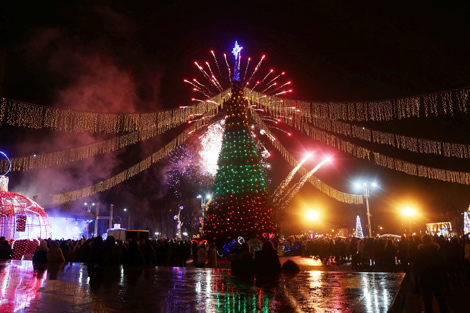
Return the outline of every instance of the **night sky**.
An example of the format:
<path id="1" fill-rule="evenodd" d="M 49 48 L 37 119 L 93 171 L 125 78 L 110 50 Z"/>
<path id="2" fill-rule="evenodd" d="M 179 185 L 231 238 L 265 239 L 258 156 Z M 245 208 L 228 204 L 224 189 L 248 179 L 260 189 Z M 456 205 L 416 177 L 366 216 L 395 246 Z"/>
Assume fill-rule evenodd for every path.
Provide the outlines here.
<path id="1" fill-rule="evenodd" d="M 313 101 L 360 101 L 398 98 L 457 88 L 470 85 L 470 4 L 463 1 L 450 1 L 431 4 L 427 1 L 394 1 L 387 5 L 369 1 L 324 1 L 254 1 L 220 2 L 174 1 L 154 1 L 145 5 L 134 1 L 58 1 L 38 2 L 26 5 L 4 3 L 0 4 L 0 95 L 25 102 L 100 112 L 152 112 L 188 104 L 194 95 L 182 79 L 199 77 L 193 61 L 211 61 L 210 51 L 229 54 L 236 39 L 243 47 L 242 56 L 251 56 L 254 61 L 266 54 L 265 67 L 286 72 L 294 90 L 289 98 Z M 359 177 L 375 178 L 382 187 L 371 195 L 372 224 L 382 224 L 391 232 L 399 232 L 402 220 L 398 213 L 403 203 L 413 203 L 421 213 L 421 222 L 449 220 L 467 208 L 470 203 L 470 187 L 417 178 L 375 166 L 311 141 L 298 133 L 292 141 L 283 141 L 300 160 L 304 150 L 314 149 L 334 154 L 334 165 L 319 171 L 317 176 L 335 188 L 353 194 L 352 182 Z M 30 196 L 48 194 L 63 188 L 76 189 L 106 178 L 133 164 L 156 149 L 166 138 L 159 138 L 128 151 L 86 161 L 71 167 L 42 172 L 10 173 L 10 189 Z M 117 209 L 132 207 L 142 227 L 158 228 L 157 224 L 167 219 L 168 206 L 175 206 L 160 175 L 163 165 L 157 165 L 126 183 L 100 195 L 72 203 L 62 210 L 82 209 L 84 201 L 99 200 L 104 204 L 114 203 Z M 20 129 L 2 125 L 0 129 L 0 148 L 12 157 L 67 148 L 106 137 L 78 136 Z M 446 118 L 367 124 L 378 129 L 430 139 L 470 144 L 468 116 L 451 119 Z M 356 213 L 361 215 L 365 227 L 365 206 L 346 205 L 329 198 L 307 184 L 290 207 L 292 222 L 300 207 L 320 203 L 327 222 L 336 228 L 346 223 L 354 227 Z M 420 156 L 387 150 L 388 155 L 424 165 L 460 171 L 470 171 L 469 161 Z M 279 154 L 274 153 L 271 162 L 280 169 L 272 178 L 276 184 L 291 170 Z"/>

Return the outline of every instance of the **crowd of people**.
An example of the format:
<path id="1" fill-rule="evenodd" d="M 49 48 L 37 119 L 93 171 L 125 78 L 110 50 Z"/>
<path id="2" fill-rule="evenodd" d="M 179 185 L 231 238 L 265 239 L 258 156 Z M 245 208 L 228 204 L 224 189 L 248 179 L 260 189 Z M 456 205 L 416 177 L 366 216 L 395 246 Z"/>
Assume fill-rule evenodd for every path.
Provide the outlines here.
<path id="1" fill-rule="evenodd" d="M 22 259 L 31 259 L 35 262 L 53 262 L 57 261 L 70 262 L 78 262 L 90 264 L 94 266 L 119 265 L 123 265 L 182 266 L 186 266 L 186 261 L 191 257 L 191 243 L 187 241 L 160 239 L 162 240 L 155 240 L 150 239 L 140 240 L 118 241 L 109 235 L 105 240 L 100 236 L 90 239 L 70 240 L 53 240 L 49 239 L 38 241 L 30 242 L 35 244 L 35 249 L 31 255 L 23 255 Z M 15 243 L 11 244 L 3 238 L 0 238 L 0 260 L 12 259 L 18 253 L 15 253 Z"/>
<path id="2" fill-rule="evenodd" d="M 350 263 L 352 270 L 404 272 L 408 274 L 415 292 L 423 295 L 426 311 L 432 304 L 433 293 L 442 312 L 446 312 L 445 295 L 449 288 L 456 288 L 470 284 L 470 241 L 467 236 L 447 238 L 440 236 L 425 235 L 408 237 L 404 236 L 399 239 L 365 238 L 328 238 L 324 237 L 311 239 L 305 236 L 292 236 L 287 239 L 273 238 L 262 243 L 261 249 L 257 248 L 253 252 L 247 243 L 243 243 L 228 255 L 232 274 L 237 275 L 266 274 L 295 273 L 301 270 L 293 261 L 285 261 L 282 267 L 278 256 L 285 255 L 291 256 L 298 255 L 319 259 L 324 265 Z M 91 239 L 69 240 L 40 240 L 32 257 L 33 264 L 76 262 L 86 263 L 88 267 L 95 268 L 115 265 L 134 266 L 186 266 L 191 257 L 194 267 L 217 267 L 218 259 L 217 246 L 212 242 L 208 246 L 206 242 L 161 239 L 157 240 L 149 239 L 141 240 L 117 241 L 110 235 L 104 240 L 99 236 Z M 0 260 L 11 259 L 15 249 L 1 236 L 0 241 Z"/>

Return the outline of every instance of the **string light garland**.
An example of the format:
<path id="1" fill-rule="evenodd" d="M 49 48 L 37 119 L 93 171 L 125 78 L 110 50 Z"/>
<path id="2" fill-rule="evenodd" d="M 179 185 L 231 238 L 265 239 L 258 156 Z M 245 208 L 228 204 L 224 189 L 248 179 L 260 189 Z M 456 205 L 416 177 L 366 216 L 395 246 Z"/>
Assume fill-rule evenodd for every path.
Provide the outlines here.
<path id="1" fill-rule="evenodd" d="M 425 166 L 401 160 L 384 155 L 356 145 L 308 125 L 305 125 L 304 131 L 307 135 L 316 140 L 320 141 L 358 158 L 364 159 L 374 163 L 374 164 L 411 175 L 426 178 L 468 185 L 470 184 L 470 173 L 466 172 L 453 171 Z M 371 156 L 373 153 L 373 159 Z"/>
<path id="2" fill-rule="evenodd" d="M 341 121 L 334 121 L 326 119 L 322 119 L 312 118 L 310 124 L 317 128 L 338 134 L 355 138 L 374 143 L 391 146 L 398 149 L 407 150 L 416 153 L 439 155 L 445 157 L 449 157 L 470 159 L 470 145 L 464 144 L 445 142 L 418 138 L 375 130 Z M 293 123 L 292 120 L 286 120 L 286 124 L 296 127 L 300 123 Z"/>
<path id="3" fill-rule="evenodd" d="M 0 105 L 0 125 L 5 122 L 10 126 L 14 126 L 38 129 L 47 128 L 51 130 L 70 132 L 111 133 L 131 132 L 155 127 L 160 133 L 173 128 L 185 122 L 193 116 L 205 114 L 213 115 L 217 113 L 227 94 L 225 91 L 206 101 L 189 106 L 181 106 L 180 108 L 166 111 L 149 113 L 102 113 L 78 111 L 38 105 L 9 99 L 2 98 Z"/>
<path id="4" fill-rule="evenodd" d="M 466 172 L 454 171 L 430 167 L 409 162 L 386 156 L 368 149 L 351 143 L 345 140 L 341 139 L 318 128 L 313 126 L 309 123 L 303 123 L 301 119 L 294 119 L 297 120 L 291 123 L 288 120 L 287 123 L 316 140 L 320 141 L 356 157 L 370 161 L 377 165 L 408 174 L 420 177 L 467 185 L 470 184 L 470 173 Z M 298 112 L 302 112 L 298 103 L 295 107 L 295 111 L 291 109 L 290 113 L 286 108 L 292 108 L 289 103 L 285 104 L 282 99 L 277 99 L 276 106 L 286 106 L 282 110 L 278 109 L 274 110 L 276 114 L 280 113 L 294 115 L 293 111 Z M 368 138 L 372 140 L 368 133 L 361 129 L 355 128 L 355 138 Z M 448 91 L 447 96 L 428 95 L 426 98 L 451 98 Z M 468 94 L 468 89 L 454 90 L 453 92 L 462 95 Z M 451 111 L 449 103 L 446 108 L 447 112 Z M 307 118 L 313 122 L 312 115 Z M 260 98 L 259 101 L 265 101 L 266 98 Z M 270 111 L 266 106 L 266 112 Z"/>
<path id="5" fill-rule="evenodd" d="M 332 120 L 357 121 L 389 121 L 399 119 L 404 119 L 414 117 L 434 117 L 447 115 L 453 116 L 455 112 L 466 114 L 470 111 L 470 86 L 461 88 L 417 96 L 379 101 L 353 102 L 310 102 L 286 99 L 282 100 L 275 96 L 266 96 L 261 93 L 247 89 L 245 93 L 250 97 L 252 102 L 257 102 L 268 111 L 274 113 L 274 115 L 284 115 L 280 112 L 285 112 L 286 108 L 295 107 L 299 109 L 302 115 L 310 121 L 313 118 L 324 118 Z"/>
<path id="6" fill-rule="evenodd" d="M 363 195 L 356 195 L 342 192 L 324 183 L 319 179 L 313 175 L 308 179 L 311 184 L 325 194 L 334 199 L 341 202 L 349 204 L 363 204 Z M 290 165 L 294 167 L 297 166 L 298 162 L 278 140 L 272 140 L 272 144 L 280 153 Z M 270 138 L 275 138 L 270 132 L 268 126 L 262 121 L 261 117 L 257 114 L 255 110 L 250 110 L 252 118 L 256 124 L 258 124 L 261 129 L 263 129 Z M 308 170 L 302 166 L 299 171 L 302 175 L 308 174 Z"/>
<path id="7" fill-rule="evenodd" d="M 411 175 L 425 178 L 438 180 L 446 182 L 457 183 L 459 184 L 470 185 L 470 172 L 464 172 L 454 171 L 430 167 L 425 166 L 401 160 L 387 156 L 385 156 L 379 153 L 373 152 L 374 158 L 374 164 Z"/>
<path id="8" fill-rule="evenodd" d="M 192 132 L 187 130 L 179 135 L 169 143 L 143 160 L 131 167 L 112 177 L 91 186 L 85 187 L 80 189 L 59 194 L 52 195 L 52 199 L 53 203 L 60 204 L 91 196 L 91 195 L 105 191 L 121 183 L 146 170 L 153 164 L 157 163 L 159 161 L 175 148 L 185 142 L 190 136 Z M 192 125 L 189 129 L 195 129 L 198 125 Z"/>
<path id="9" fill-rule="evenodd" d="M 21 157 L 11 158 L 11 171 L 27 171 L 33 169 L 41 169 L 64 164 L 81 161 L 88 158 L 112 152 L 154 137 L 160 134 L 157 128 L 151 126 L 150 128 L 134 132 L 106 140 L 68 149 L 41 154 L 37 154 Z M 7 160 L 0 160 L 0 170 L 8 168 L 9 164 Z M 194 125 L 205 123 L 206 119 L 199 119 Z"/>

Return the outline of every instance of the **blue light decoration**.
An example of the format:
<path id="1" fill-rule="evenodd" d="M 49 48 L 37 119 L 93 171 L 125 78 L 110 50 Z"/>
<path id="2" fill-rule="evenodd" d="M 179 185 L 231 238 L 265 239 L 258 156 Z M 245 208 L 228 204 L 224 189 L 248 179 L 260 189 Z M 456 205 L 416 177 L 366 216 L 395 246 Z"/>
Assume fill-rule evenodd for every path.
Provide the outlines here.
<path id="1" fill-rule="evenodd" d="M 223 248 L 226 253 L 230 253 L 234 251 L 238 248 L 237 242 L 234 238 L 232 241 L 224 245 L 223 244 Z"/>
<path id="2" fill-rule="evenodd" d="M 5 176 L 10 172 L 11 168 L 11 162 L 7 155 L 7 154 L 2 151 L 0 151 L 0 154 L 4 156 L 8 162 L 9 164 L 9 166 L 6 172 L 2 174 L 1 175 L 1 176 Z"/>
<path id="3" fill-rule="evenodd" d="M 239 46 L 237 40 L 235 43 L 234 49 L 233 47 L 232 53 L 235 57 L 235 63 L 234 70 L 233 81 L 241 82 L 240 73 L 240 66 L 239 62 L 240 52 L 243 48 L 244 47 Z"/>

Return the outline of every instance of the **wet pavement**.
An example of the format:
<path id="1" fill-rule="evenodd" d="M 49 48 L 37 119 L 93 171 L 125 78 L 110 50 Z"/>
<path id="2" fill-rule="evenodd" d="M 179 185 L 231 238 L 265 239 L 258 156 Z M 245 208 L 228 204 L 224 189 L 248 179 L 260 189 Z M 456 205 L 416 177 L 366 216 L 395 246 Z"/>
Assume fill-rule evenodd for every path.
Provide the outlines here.
<path id="1" fill-rule="evenodd" d="M 42 270 L 34 270 L 31 261 L 9 261 L 0 265 L 0 312 L 246 312 L 386 312 L 393 300 L 404 277 L 404 273 L 383 273 L 316 271 L 302 271 L 296 275 L 283 275 L 273 278 L 236 277 L 231 275 L 229 269 L 209 269 L 166 267 L 126 268 L 120 267 L 89 271 L 84 264 L 79 263 L 51 266 Z"/>

